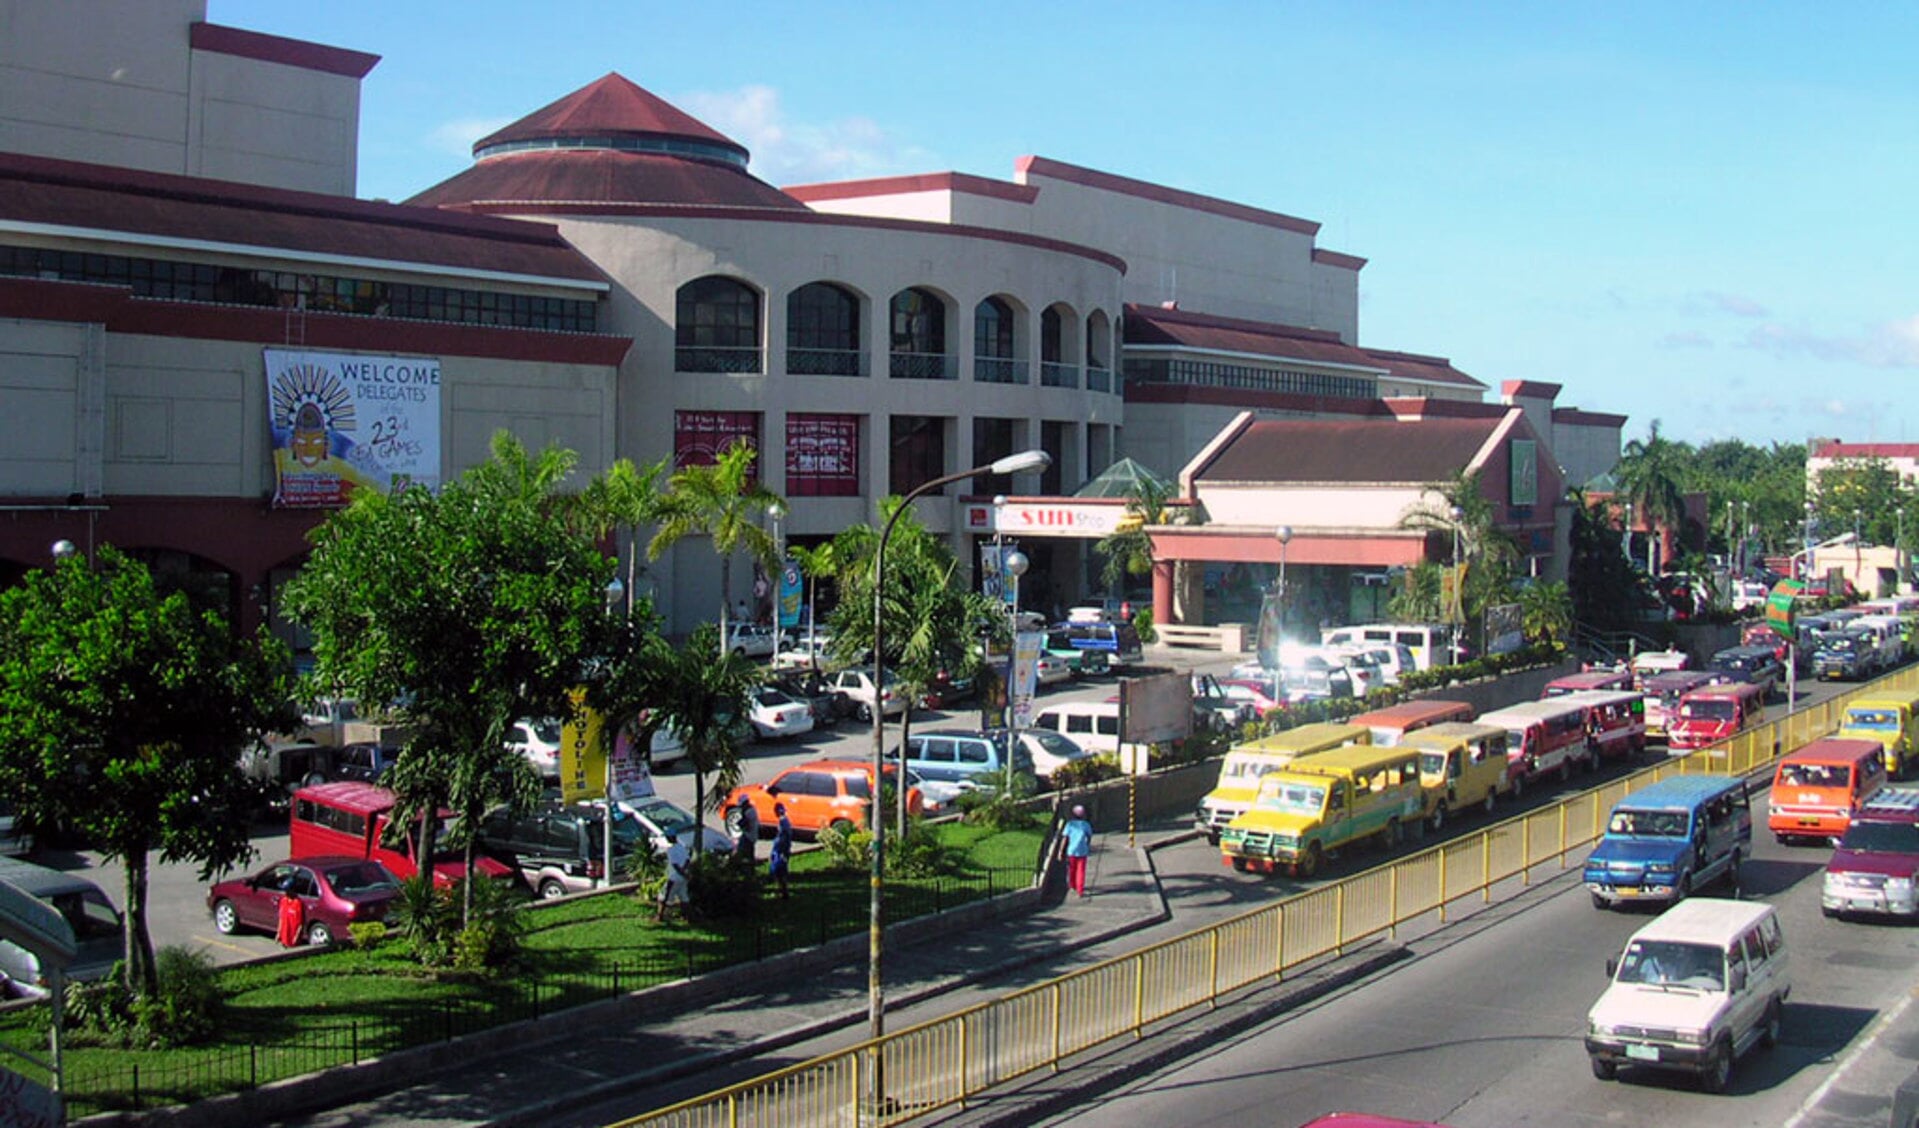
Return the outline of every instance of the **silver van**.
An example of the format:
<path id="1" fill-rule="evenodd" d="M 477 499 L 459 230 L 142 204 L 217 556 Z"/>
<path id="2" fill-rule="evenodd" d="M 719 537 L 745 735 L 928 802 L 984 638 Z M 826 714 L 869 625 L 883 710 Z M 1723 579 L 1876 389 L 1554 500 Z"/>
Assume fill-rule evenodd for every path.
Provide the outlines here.
<path id="1" fill-rule="evenodd" d="M 66 970 L 68 979 L 84 981 L 103 978 L 124 955 L 124 930 L 121 916 L 97 884 L 84 877 L 13 858 L 0 858 L 0 879 L 51 906 L 65 919 L 77 942 L 79 952 Z M 43 993 L 41 969 L 36 955 L 9 941 L 0 941 L 0 972 L 26 993 Z"/>

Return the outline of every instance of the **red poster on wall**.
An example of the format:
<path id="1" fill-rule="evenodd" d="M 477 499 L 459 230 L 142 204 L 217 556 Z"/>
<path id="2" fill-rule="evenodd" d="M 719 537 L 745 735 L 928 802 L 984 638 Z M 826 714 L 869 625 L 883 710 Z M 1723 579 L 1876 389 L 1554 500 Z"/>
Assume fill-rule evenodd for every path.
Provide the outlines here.
<path id="1" fill-rule="evenodd" d="M 786 426 L 786 488 L 789 496 L 859 496 L 859 417 L 855 415 L 799 414 L 788 414 Z"/>

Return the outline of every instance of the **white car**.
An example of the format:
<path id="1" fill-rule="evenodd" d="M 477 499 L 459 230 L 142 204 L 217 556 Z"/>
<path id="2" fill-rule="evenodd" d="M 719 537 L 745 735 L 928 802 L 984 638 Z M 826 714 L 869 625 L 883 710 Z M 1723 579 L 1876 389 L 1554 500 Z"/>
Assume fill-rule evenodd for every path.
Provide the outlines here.
<path id="1" fill-rule="evenodd" d="M 643 834 L 656 853 L 663 856 L 675 839 L 682 842 L 690 851 L 693 847 L 696 821 L 690 812 L 657 794 L 619 800 L 614 826 L 615 842 L 632 842 Z M 734 836 L 708 822 L 704 827 L 702 841 L 704 849 L 711 853 L 731 853 L 736 843 Z M 604 811 L 605 799 L 584 800 L 581 805 Z"/>
<path id="2" fill-rule="evenodd" d="M 856 719 L 870 723 L 877 700 L 883 714 L 903 713 L 908 703 L 894 676 L 889 670 L 885 677 L 885 684 L 876 696 L 870 670 L 857 668 L 839 671 L 830 683 L 834 689 L 845 694 L 857 704 Z"/>
<path id="3" fill-rule="evenodd" d="M 815 722 L 810 705 L 770 686 L 760 686 L 749 695 L 749 721 L 760 739 L 790 738 L 812 732 Z"/>
<path id="4" fill-rule="evenodd" d="M 562 723 L 555 719 L 523 719 L 515 722 L 508 730 L 508 746 L 524 755 L 543 779 L 557 779 L 561 776 Z"/>
<path id="5" fill-rule="evenodd" d="M 1042 651 L 1037 658 L 1037 685 L 1047 686 L 1070 680 L 1072 676 L 1071 667 L 1067 660 Z"/>
<path id="6" fill-rule="evenodd" d="M 830 636 L 821 634 L 809 639 L 803 636 L 782 646 L 773 656 L 771 663 L 773 668 L 783 670 L 822 667 L 828 664 L 827 652 L 831 642 Z"/>
<path id="7" fill-rule="evenodd" d="M 729 640 L 727 648 L 735 655 L 752 658 L 771 658 L 778 648 L 778 636 L 770 627 L 755 623 L 736 622 L 729 624 L 728 631 Z"/>
<path id="8" fill-rule="evenodd" d="M 1048 729 L 1022 729 L 1019 734 L 1021 742 L 1031 756 L 1035 775 L 1041 779 L 1049 781 L 1066 764 L 1087 758 L 1095 754 L 1066 736 Z"/>

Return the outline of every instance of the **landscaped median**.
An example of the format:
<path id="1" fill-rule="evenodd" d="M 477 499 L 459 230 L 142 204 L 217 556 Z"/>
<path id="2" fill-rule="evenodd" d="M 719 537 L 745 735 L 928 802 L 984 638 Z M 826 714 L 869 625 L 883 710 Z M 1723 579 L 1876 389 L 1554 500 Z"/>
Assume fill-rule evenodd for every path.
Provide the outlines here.
<path id="1" fill-rule="evenodd" d="M 520 952 L 512 967 L 475 974 L 425 969 L 396 935 L 369 949 L 344 947 L 225 968 L 217 976 L 225 1007 L 212 1037 L 206 1044 L 172 1049 L 128 1049 L 68 1043 L 63 1086 L 70 1116 L 184 1103 L 458 1037 L 811 946 L 866 929 L 870 887 L 865 872 L 834 868 L 828 850 L 815 850 L 794 857 L 790 899 L 767 894 L 756 915 L 655 924 L 653 904 L 625 889 L 525 907 Z M 906 920 L 1032 886 L 1045 826 L 1000 831 L 956 822 L 925 827 L 949 853 L 950 862 L 935 875 L 888 877 L 885 906 L 890 920 Z M 0 1015 L 0 1041 L 38 1057 L 46 1055 L 48 1012 L 43 1006 Z"/>

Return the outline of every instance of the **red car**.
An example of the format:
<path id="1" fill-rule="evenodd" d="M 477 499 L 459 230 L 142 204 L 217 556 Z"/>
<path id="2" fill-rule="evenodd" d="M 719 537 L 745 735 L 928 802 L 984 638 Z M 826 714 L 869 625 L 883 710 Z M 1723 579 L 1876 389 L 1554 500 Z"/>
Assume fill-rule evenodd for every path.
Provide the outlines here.
<path id="1" fill-rule="evenodd" d="M 382 864 L 364 859 L 339 856 L 303 858 L 280 862 L 253 876 L 217 882 L 209 889 L 208 902 L 216 930 L 229 935 L 244 928 L 273 934 L 277 931 L 281 898 L 289 892 L 301 900 L 304 911 L 303 942 L 324 946 L 345 935 L 349 924 L 382 920 L 400 890 L 400 880 Z"/>

